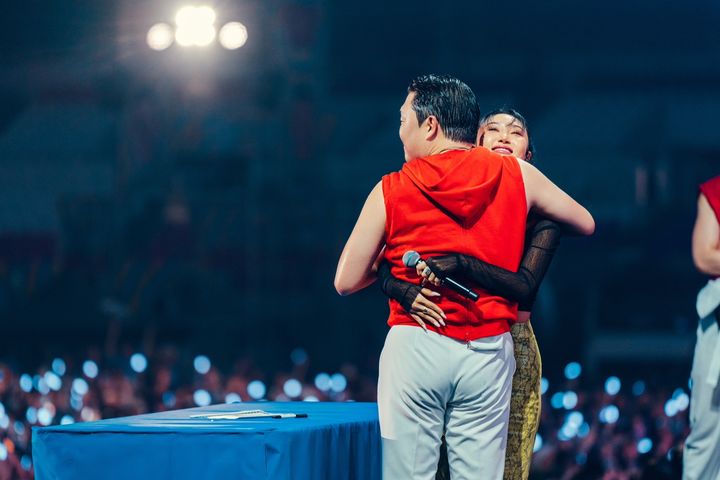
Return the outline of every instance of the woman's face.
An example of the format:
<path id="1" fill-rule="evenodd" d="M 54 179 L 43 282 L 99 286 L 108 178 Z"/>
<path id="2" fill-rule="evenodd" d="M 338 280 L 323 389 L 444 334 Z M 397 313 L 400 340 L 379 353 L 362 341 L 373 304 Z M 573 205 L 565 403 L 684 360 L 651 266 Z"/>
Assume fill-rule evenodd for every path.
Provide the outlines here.
<path id="1" fill-rule="evenodd" d="M 480 128 L 478 134 L 480 145 L 502 155 L 512 155 L 527 161 L 531 159 L 531 154 L 528 150 L 529 146 L 529 137 L 526 129 L 522 122 L 511 115 L 505 114 L 498 114 L 489 118 Z"/>

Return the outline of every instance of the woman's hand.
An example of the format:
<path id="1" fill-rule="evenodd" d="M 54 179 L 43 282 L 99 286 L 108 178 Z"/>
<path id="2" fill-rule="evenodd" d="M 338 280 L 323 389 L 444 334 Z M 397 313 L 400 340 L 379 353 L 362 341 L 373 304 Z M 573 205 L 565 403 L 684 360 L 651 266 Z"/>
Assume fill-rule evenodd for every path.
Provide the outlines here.
<path id="1" fill-rule="evenodd" d="M 459 255 L 455 254 L 450 255 L 431 257 L 425 260 L 419 261 L 416 266 L 416 273 L 426 281 L 437 286 L 441 285 L 443 279 L 457 272 L 461 267 L 461 260 Z"/>
<path id="2" fill-rule="evenodd" d="M 446 316 L 440 307 L 429 299 L 429 297 L 439 297 L 440 293 L 431 290 L 427 288 L 422 288 L 415 298 L 409 311 L 410 316 L 424 329 L 427 331 L 426 321 L 438 328 L 444 327 Z"/>

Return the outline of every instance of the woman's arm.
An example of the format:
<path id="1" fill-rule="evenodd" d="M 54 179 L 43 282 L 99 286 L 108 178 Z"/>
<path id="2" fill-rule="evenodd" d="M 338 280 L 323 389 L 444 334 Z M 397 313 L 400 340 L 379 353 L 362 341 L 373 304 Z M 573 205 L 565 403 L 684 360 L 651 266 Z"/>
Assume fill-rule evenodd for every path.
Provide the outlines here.
<path id="1" fill-rule="evenodd" d="M 591 214 L 581 205 L 551 181 L 535 167 L 527 162 L 519 161 L 525 187 L 528 209 L 534 208 L 544 217 L 558 222 L 578 234 L 583 235 L 593 235 L 595 228 L 595 223 Z"/>
<path id="2" fill-rule="evenodd" d="M 538 289 L 548 269 L 560 240 L 561 232 L 558 224 L 548 220 L 542 220 L 533 228 L 529 246 L 526 250 L 520 266 L 518 272 L 513 272 L 488 263 L 471 256 L 456 254 L 426 259 L 426 264 L 418 264 L 418 272 L 436 285 L 440 283 L 442 279 L 455 273 L 462 275 L 492 293 L 520 303 L 520 310 L 529 311 L 533 303 Z M 427 264 L 431 273 L 423 272 Z"/>
<path id="3" fill-rule="evenodd" d="M 438 327 L 445 325 L 444 321 L 446 317 L 444 313 L 440 307 L 428 298 L 440 296 L 440 293 L 418 285 L 398 279 L 391 274 L 390 266 L 387 261 L 382 261 L 378 267 L 377 274 L 380 284 L 382 292 L 388 297 L 397 301 L 403 308 L 407 312 L 424 328 L 427 321 Z"/>

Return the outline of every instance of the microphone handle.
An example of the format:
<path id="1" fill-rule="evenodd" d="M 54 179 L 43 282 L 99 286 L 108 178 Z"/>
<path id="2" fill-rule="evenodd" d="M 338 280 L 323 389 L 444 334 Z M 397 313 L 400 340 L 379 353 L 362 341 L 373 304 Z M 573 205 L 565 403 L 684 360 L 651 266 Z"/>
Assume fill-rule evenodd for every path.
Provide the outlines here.
<path id="1" fill-rule="evenodd" d="M 444 277 L 446 278 L 441 282 L 448 287 L 461 295 L 474 301 L 475 301 L 479 298 L 478 294 L 462 285 L 449 277 Z"/>
<path id="2" fill-rule="evenodd" d="M 442 284 L 463 296 L 472 300 L 473 301 L 477 301 L 479 297 L 477 293 L 467 288 L 456 281 L 449 277 L 445 277 L 442 281 Z M 418 259 L 412 267 L 415 267 L 419 262 L 424 261 L 424 259 L 418 257 Z"/>

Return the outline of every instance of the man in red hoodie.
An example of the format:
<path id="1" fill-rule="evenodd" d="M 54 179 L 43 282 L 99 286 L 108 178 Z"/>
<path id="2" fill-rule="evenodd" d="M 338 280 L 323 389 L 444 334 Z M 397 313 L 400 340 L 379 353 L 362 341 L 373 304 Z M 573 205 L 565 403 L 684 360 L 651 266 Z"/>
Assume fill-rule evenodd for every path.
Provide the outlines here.
<path id="1" fill-rule="evenodd" d="M 406 163 L 400 171 L 384 176 L 370 194 L 339 260 L 334 287 L 343 295 L 360 290 L 375 280 L 374 264 L 384 244 L 384 258 L 390 263 L 392 274 L 405 281 L 420 282 L 416 272 L 403 266 L 402 255 L 409 250 L 417 251 L 423 258 L 451 253 L 470 255 L 515 272 L 522 254 L 527 212 L 531 208 L 586 235 L 594 230 L 593 216 L 532 166 L 511 156 L 501 156 L 483 148 L 473 148 L 479 120 L 479 108 L 471 88 L 453 77 L 426 75 L 413 80 L 400 111 L 400 137 L 403 144 Z M 443 324 L 422 329 L 396 301 L 390 301 L 389 331 L 380 360 L 378 402 L 383 444 L 383 475 L 389 479 L 433 479 L 436 473 L 441 435 L 445 433 L 452 479 L 500 479 L 503 473 L 511 383 L 514 366 L 510 325 L 517 317 L 517 304 L 478 289 L 481 298 L 474 302 L 440 286 L 434 299 L 445 314 Z"/>
<path id="2" fill-rule="evenodd" d="M 699 272 L 710 277 L 706 285 L 698 294 L 696 306 L 700 320 L 697 329 L 697 337 L 691 374 L 692 382 L 690 413 L 689 417 L 691 430 L 685 442 L 683 464 L 683 480 L 720 479 L 720 176 L 716 176 L 700 185 L 696 220 L 692 237 L 692 254 L 695 265 Z"/>

